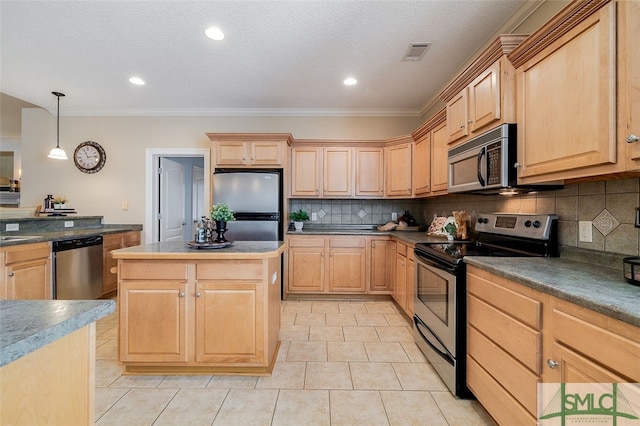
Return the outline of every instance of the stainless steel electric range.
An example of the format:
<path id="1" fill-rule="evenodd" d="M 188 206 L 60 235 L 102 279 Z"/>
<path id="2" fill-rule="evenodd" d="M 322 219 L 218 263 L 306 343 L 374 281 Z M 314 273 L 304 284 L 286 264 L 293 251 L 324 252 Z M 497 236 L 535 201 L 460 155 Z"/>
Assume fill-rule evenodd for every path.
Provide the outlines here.
<path id="1" fill-rule="evenodd" d="M 535 256 L 558 257 L 558 217 L 552 214 L 529 214 L 487 213 L 480 214 L 475 224 L 476 239 L 472 241 L 451 241 L 439 243 L 418 243 L 415 247 L 415 274 L 416 290 L 414 304 L 414 337 L 417 344 L 453 394 L 462 398 L 474 397 L 466 385 L 466 269 L 463 260 L 464 256 L 493 256 L 508 257 Z"/>

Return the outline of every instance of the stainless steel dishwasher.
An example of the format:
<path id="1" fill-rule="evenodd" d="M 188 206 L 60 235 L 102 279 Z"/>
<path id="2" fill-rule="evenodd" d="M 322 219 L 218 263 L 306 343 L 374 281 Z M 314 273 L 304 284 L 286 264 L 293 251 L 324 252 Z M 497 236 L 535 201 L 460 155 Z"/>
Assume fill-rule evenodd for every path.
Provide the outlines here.
<path id="1" fill-rule="evenodd" d="M 102 295 L 103 268 L 103 255 L 102 251 L 103 241 L 102 236 L 90 236 L 54 241 L 52 250 L 54 255 L 54 278 L 53 289 L 54 299 L 67 300 L 85 300 L 96 299 Z"/>

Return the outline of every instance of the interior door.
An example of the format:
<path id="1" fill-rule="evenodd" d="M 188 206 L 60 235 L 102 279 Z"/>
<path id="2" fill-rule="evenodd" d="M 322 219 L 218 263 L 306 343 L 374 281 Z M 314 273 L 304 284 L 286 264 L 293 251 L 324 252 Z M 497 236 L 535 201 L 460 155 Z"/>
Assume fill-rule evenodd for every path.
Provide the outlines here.
<path id="1" fill-rule="evenodd" d="M 183 228 L 186 224 L 185 217 L 185 170 L 183 165 L 173 160 L 161 156 L 160 161 L 160 207 L 159 217 L 160 241 L 183 241 Z"/>

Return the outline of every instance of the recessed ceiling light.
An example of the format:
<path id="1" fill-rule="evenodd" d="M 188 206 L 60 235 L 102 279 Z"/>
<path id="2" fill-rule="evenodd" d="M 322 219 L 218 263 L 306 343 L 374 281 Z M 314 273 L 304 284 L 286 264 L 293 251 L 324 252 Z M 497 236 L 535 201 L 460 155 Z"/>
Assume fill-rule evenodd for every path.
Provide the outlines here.
<path id="1" fill-rule="evenodd" d="M 130 83 L 137 85 L 145 85 L 145 81 L 138 77 L 131 77 L 129 80 Z"/>
<path id="2" fill-rule="evenodd" d="M 215 27 L 210 27 L 205 30 L 205 32 L 206 36 L 211 39 L 214 40 L 219 41 L 224 39 L 224 34 L 219 28 Z"/>
<path id="3" fill-rule="evenodd" d="M 350 77 L 346 79 L 343 82 L 344 85 L 348 85 L 349 86 L 357 84 L 357 79 Z"/>

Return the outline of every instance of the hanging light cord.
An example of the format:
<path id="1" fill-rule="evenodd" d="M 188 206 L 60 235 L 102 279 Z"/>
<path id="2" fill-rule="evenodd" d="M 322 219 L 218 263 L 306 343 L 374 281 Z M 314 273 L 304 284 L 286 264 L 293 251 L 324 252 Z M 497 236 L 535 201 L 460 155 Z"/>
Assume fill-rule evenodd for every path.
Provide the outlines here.
<path id="1" fill-rule="evenodd" d="M 51 93 L 57 96 L 57 143 L 56 147 L 59 148 L 59 126 L 60 116 L 59 111 L 60 97 L 62 96 L 66 96 L 62 93 L 58 92 L 53 92 Z"/>

